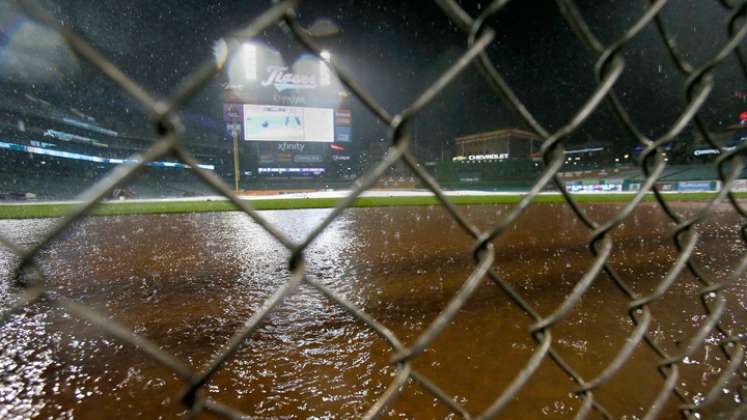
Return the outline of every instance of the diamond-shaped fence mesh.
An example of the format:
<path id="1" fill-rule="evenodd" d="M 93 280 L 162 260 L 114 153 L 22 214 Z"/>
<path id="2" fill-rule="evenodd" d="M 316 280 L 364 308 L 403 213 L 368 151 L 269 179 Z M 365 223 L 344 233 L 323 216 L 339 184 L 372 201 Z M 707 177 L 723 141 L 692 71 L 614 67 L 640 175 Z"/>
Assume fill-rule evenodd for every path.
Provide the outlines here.
<path id="1" fill-rule="evenodd" d="M 649 1 L 645 10 L 620 38 L 608 45 L 599 42 L 572 0 L 557 0 L 559 11 L 584 45 L 596 58 L 594 92 L 570 120 L 555 132 L 548 131 L 521 102 L 522 92 L 515 92 L 485 52 L 500 29 L 488 26 L 489 18 L 500 13 L 509 0 L 495 0 L 477 16 L 469 16 L 455 0 L 435 0 L 444 13 L 463 31 L 469 45 L 459 59 L 406 108 L 393 115 L 381 106 L 337 65 L 329 63 L 339 79 L 373 114 L 390 128 L 390 146 L 385 158 L 355 183 L 355 187 L 302 242 L 296 244 L 238 196 L 219 177 L 200 168 L 179 141 L 184 134 L 177 111 L 221 70 L 228 57 L 217 63 L 210 59 L 185 79 L 170 98 L 156 98 L 116 67 L 72 29 L 64 26 L 32 1 L 17 2 L 25 14 L 61 34 L 68 46 L 143 105 L 152 118 L 159 140 L 130 163 L 122 164 L 80 196 L 81 204 L 61 220 L 37 244 L 25 249 L 4 238 L 2 244 L 19 257 L 13 278 L 21 292 L 18 301 L 1 315 L 3 324 L 34 302 L 44 301 L 86 321 L 146 354 L 181 378 L 186 389 L 178 398 L 193 415 L 205 410 L 228 418 L 249 415 L 206 396 L 205 387 L 263 324 L 267 317 L 302 284 L 311 286 L 352 315 L 362 325 L 379 335 L 391 346 L 391 365 L 397 370 L 391 383 L 365 414 L 366 418 L 379 416 L 397 399 L 407 382 L 417 382 L 458 416 L 496 418 L 526 385 L 543 362 L 549 362 L 561 369 L 576 386 L 568 389 L 580 400 L 577 417 L 614 416 L 593 392 L 619 374 L 638 346 L 649 347 L 657 359 L 658 367 L 650 375 L 661 376 L 663 385 L 645 410 L 645 418 L 658 418 L 666 404 L 678 400 L 683 417 L 696 417 L 729 386 L 744 402 L 745 381 L 743 333 L 729 329 L 720 321 L 727 305 L 723 290 L 738 281 L 747 267 L 747 258 L 742 258 L 725 281 L 714 282 L 692 258 L 699 239 L 697 228 L 719 203 L 729 203 L 743 219 L 747 213 L 731 189 L 743 168 L 742 154 L 747 142 L 728 150 L 712 139 L 698 113 L 714 86 L 713 71 L 730 56 L 735 56 L 744 74 L 747 68 L 740 46 L 747 32 L 747 2 L 736 5 L 723 0 L 718 3 L 732 12 L 727 28 L 729 39 L 705 64 L 697 68 L 687 62 L 669 34 L 661 13 L 668 0 Z M 152 342 L 86 306 L 47 290 L 45 273 L 36 262 L 40 250 L 80 220 L 115 189 L 134 177 L 137 170 L 147 163 L 167 156 L 175 157 L 248 216 L 291 252 L 287 262 L 291 276 L 243 324 L 202 370 L 194 370 Z M 409 346 L 373 317 L 320 282 L 306 276 L 303 255 L 313 241 L 364 192 L 373 186 L 393 165 L 403 162 L 435 196 L 446 211 L 473 241 L 474 269 L 447 305 Z M 543 172 L 528 192 L 486 231 L 480 230 L 462 215 L 432 176 L 423 169 L 410 149 L 411 137 L 408 127 L 414 117 L 462 72 L 477 71 L 542 140 Z M 533 322 L 526 332 L 536 342 L 531 357 L 483 413 L 468 413 L 462 404 L 413 367 L 413 361 L 440 335 L 480 285 L 490 280 Z M 545 317 L 496 272 L 495 241 L 514 224 L 543 189 L 555 184 L 579 221 L 589 230 L 588 252 L 594 259 L 562 303 Z M 564 159 L 564 142 L 598 107 L 609 107 L 642 148 L 638 164 L 646 177 L 636 195 L 603 225 L 593 221 L 566 191 L 558 174 Z M 639 130 L 614 91 L 626 65 L 623 51 L 646 28 L 654 26 L 672 61 L 687 81 L 682 88 L 688 106 L 661 138 L 649 138 Z M 552 328 L 574 309 L 599 275 L 606 273 L 629 302 L 627 314 L 633 329 L 610 363 L 594 377 L 582 377 L 557 351 Z M 678 255 L 650 295 L 640 296 L 609 263 L 613 242 L 611 232 L 652 192 L 658 205 L 676 226 L 670 238 Z M 708 143 L 721 152 L 716 162 L 722 189 L 690 218 L 677 214 L 657 188 L 657 182 L 667 164 L 662 147 L 673 142 L 688 124 L 694 124 Z M 679 353 L 670 354 L 652 333 L 653 317 L 649 306 L 663 296 L 683 272 L 693 276 L 702 286 L 698 292 L 705 316 Z M 719 338 L 716 344 L 726 363 L 716 381 L 696 400 L 681 390 L 680 365 L 714 335 Z M 232 37 L 248 40 L 276 24 L 298 43 L 321 58 L 321 50 L 312 36 L 295 20 L 298 1 L 290 0 L 277 2 Z M 746 223 L 738 233 L 747 244 Z M 732 414 L 735 419 L 746 415 L 742 408 Z"/>

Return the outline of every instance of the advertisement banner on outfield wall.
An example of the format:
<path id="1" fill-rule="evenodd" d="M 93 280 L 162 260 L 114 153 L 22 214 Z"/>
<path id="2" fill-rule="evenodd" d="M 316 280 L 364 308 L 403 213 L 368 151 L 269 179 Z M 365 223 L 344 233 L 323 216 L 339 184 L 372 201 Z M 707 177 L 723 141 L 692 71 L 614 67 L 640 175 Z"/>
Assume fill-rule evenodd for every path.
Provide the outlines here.
<path id="1" fill-rule="evenodd" d="M 674 183 L 656 183 L 656 186 L 659 191 L 666 192 L 677 191 L 677 185 Z"/>
<path id="2" fill-rule="evenodd" d="M 574 193 L 587 193 L 610 192 L 622 192 L 622 183 L 597 183 L 593 184 L 579 183 L 575 184 L 567 184 L 566 187 L 567 191 Z"/>
<path id="3" fill-rule="evenodd" d="M 701 192 L 716 191 L 717 185 L 715 181 L 682 181 L 677 183 L 677 191 L 682 192 Z"/>
<path id="4" fill-rule="evenodd" d="M 739 179 L 734 182 L 733 186 L 732 191 L 739 192 L 743 192 L 747 191 L 747 179 Z"/>
<path id="5" fill-rule="evenodd" d="M 627 180 L 625 184 L 624 182 L 624 190 L 627 191 L 633 192 L 637 192 L 639 191 L 641 187 L 641 183 L 637 182 L 627 182 Z"/>

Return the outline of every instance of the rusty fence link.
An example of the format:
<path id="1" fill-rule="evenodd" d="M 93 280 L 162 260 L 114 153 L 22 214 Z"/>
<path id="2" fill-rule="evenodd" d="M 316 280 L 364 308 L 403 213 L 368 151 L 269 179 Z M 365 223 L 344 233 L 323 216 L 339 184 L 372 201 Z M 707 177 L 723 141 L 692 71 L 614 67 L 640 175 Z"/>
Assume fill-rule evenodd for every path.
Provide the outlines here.
<path id="1" fill-rule="evenodd" d="M 328 63 L 344 86 L 389 128 L 390 147 L 383 160 L 356 181 L 352 190 L 301 243 L 294 243 L 239 197 L 216 175 L 201 168 L 179 140 L 184 133 L 177 111 L 223 69 L 233 50 L 217 62 L 210 58 L 180 83 L 169 98 L 158 98 L 142 88 L 70 28 L 63 25 L 32 1 L 16 1 L 21 12 L 61 34 L 68 46 L 144 106 L 151 118 L 158 140 L 130 162 L 120 165 L 82 194 L 78 206 L 58 222 L 38 243 L 25 250 L 0 235 L 0 242 L 19 258 L 14 277 L 20 298 L 1 315 L 0 323 L 6 322 L 32 303 L 44 301 L 100 328 L 104 332 L 135 347 L 175 373 L 185 383 L 181 401 L 194 415 L 204 410 L 233 419 L 250 415 L 206 397 L 203 388 L 264 322 L 268 315 L 303 283 L 313 287 L 388 342 L 392 351 L 391 364 L 397 370 L 389 386 L 364 415 L 369 419 L 383 413 L 409 381 L 416 381 L 457 415 L 466 418 L 495 418 L 525 385 L 543 361 L 550 360 L 576 385 L 571 388 L 580 401 L 577 417 L 614 417 L 593 392 L 617 374 L 638 346 L 648 346 L 658 357 L 657 373 L 665 380 L 643 418 L 657 418 L 670 399 L 678 400 L 682 417 L 699 417 L 700 410 L 714 402 L 728 385 L 742 402 L 747 397 L 744 334 L 727 328 L 720 322 L 727 303 L 722 291 L 740 279 L 747 267 L 747 253 L 724 281 L 716 282 L 708 277 L 692 258 L 699 237 L 697 227 L 718 203 L 728 202 L 745 221 L 739 233 L 747 246 L 747 212 L 731 190 L 744 167 L 743 154 L 747 142 L 728 150 L 712 139 L 698 112 L 714 88 L 713 70 L 729 57 L 735 55 L 743 74 L 747 76 L 747 63 L 740 46 L 747 32 L 747 1 L 736 5 L 724 0 L 717 2 L 732 13 L 726 29 L 730 37 L 701 68 L 688 63 L 673 41 L 660 14 L 668 0 L 644 1 L 646 9 L 618 40 L 606 46 L 597 39 L 572 0 L 556 0 L 561 14 L 596 61 L 593 70 L 597 84 L 592 94 L 565 125 L 553 132 L 548 131 L 521 102 L 522 92 L 515 92 L 485 52 L 500 29 L 488 26 L 489 18 L 500 13 L 510 0 L 495 0 L 477 16 L 469 16 L 455 0 L 434 0 L 437 5 L 464 33 L 467 47 L 457 61 L 404 109 L 393 115 L 382 107 L 335 63 Z M 196 175 L 225 197 L 291 252 L 287 262 L 291 275 L 235 333 L 202 370 L 194 370 L 152 342 L 84 305 L 50 292 L 45 286 L 45 274 L 36 263 L 40 250 L 83 218 L 116 188 L 136 177 L 136 171 L 148 162 L 170 156 L 188 165 Z M 304 251 L 357 198 L 384 176 L 388 168 L 403 162 L 473 240 L 474 268 L 451 301 L 409 347 L 403 344 L 396 335 L 364 311 L 323 284 L 305 275 Z M 478 69 L 486 81 L 542 140 L 543 171 L 529 191 L 487 231 L 481 231 L 466 219 L 412 153 L 409 125 L 415 116 L 461 73 Z M 527 332 L 536 343 L 528 362 L 483 413 L 468 413 L 461 404 L 412 367 L 412 361 L 437 338 L 481 283 L 492 280 L 534 323 Z M 543 316 L 496 272 L 493 241 L 510 228 L 543 189 L 555 186 L 590 234 L 588 249 L 594 260 L 564 301 L 547 316 Z M 558 174 L 565 158 L 564 141 L 599 107 L 608 107 L 642 147 L 638 162 L 645 178 L 638 193 L 613 217 L 602 225 L 592 221 L 566 190 Z M 654 26 L 676 67 L 687 80 L 682 90 L 688 106 L 661 138 L 648 138 L 636 127 L 614 90 L 625 67 L 624 49 L 645 27 Z M 634 329 L 608 366 L 594 377 L 582 377 L 554 348 L 553 327 L 572 310 L 599 275 L 605 272 L 629 301 L 627 316 Z M 670 239 L 679 254 L 650 295 L 639 296 L 609 262 L 613 241 L 611 233 L 649 193 L 676 226 Z M 721 152 L 716 162 L 722 189 L 691 217 L 685 218 L 669 206 L 655 184 L 667 165 L 663 146 L 672 143 L 688 124 L 694 124 L 705 141 Z M 698 292 L 705 316 L 679 354 L 668 354 L 651 333 L 653 318 L 648 306 L 664 295 L 676 279 L 687 271 L 703 286 Z M 728 363 L 705 396 L 695 401 L 680 389 L 679 366 L 714 334 L 720 338 L 716 344 Z M 277 24 L 296 42 L 323 60 L 313 34 L 302 28 L 296 19 L 297 0 L 278 1 L 230 37 L 249 40 Z M 732 418 L 744 418 L 747 412 L 742 404 Z"/>

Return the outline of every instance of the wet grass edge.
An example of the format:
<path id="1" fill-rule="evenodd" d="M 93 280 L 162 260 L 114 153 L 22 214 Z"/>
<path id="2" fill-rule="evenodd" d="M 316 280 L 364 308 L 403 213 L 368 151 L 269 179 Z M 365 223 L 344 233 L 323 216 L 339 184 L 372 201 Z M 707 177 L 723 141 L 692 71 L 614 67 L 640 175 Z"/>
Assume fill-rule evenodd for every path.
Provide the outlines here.
<path id="1" fill-rule="evenodd" d="M 236 211 L 236 207 L 225 199 L 206 200 L 152 201 L 109 201 L 101 203 L 94 208 L 92 214 L 104 216 L 118 215 L 158 214 Z M 77 203 L 0 203 L 0 219 L 15 219 L 61 217 L 71 212 Z M 309 197 L 305 198 L 252 199 L 243 200 L 257 210 L 271 210 L 325 208 L 334 207 L 341 198 L 329 198 Z M 394 196 L 390 197 L 361 197 L 354 202 L 353 207 L 422 206 L 435 205 L 439 204 L 435 196 Z M 485 195 L 453 196 L 449 197 L 454 204 L 459 205 L 513 204 L 521 200 L 523 194 L 508 194 L 506 195 Z M 624 202 L 630 200 L 634 194 L 596 194 L 574 194 L 574 198 L 580 203 Z M 672 193 L 664 195 L 669 201 L 701 201 L 713 198 L 716 193 L 704 192 Z M 565 201 L 560 194 L 544 194 L 535 198 L 534 203 L 556 203 Z M 747 198 L 747 192 L 736 193 L 738 198 Z M 649 201 L 654 199 L 653 194 L 647 194 L 644 200 Z"/>

